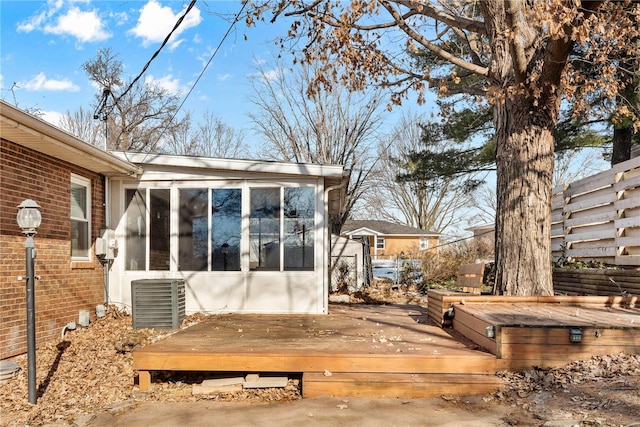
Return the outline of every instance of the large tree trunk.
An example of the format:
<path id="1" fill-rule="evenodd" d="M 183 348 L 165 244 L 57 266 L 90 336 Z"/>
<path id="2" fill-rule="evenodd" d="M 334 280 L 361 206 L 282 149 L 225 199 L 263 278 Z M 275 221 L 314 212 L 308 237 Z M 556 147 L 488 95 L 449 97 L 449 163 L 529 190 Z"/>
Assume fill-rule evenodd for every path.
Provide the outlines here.
<path id="1" fill-rule="evenodd" d="M 549 115 L 539 108 L 535 108 L 524 98 L 509 100 L 495 107 L 497 183 L 496 245 L 496 293 L 507 295 L 553 295 L 550 234 L 551 220 L 551 200 L 554 153 L 554 142 Z"/>

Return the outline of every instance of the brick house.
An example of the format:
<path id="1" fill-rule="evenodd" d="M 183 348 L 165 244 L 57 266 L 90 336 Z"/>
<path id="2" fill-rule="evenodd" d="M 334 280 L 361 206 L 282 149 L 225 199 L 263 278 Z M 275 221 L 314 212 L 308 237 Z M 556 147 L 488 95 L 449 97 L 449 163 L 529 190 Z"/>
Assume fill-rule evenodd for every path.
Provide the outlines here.
<path id="1" fill-rule="evenodd" d="M 419 251 L 423 251 L 437 246 L 439 242 L 440 234 L 435 232 L 427 231 L 417 228 L 394 223 L 382 220 L 347 220 L 343 226 L 340 235 L 350 238 L 358 237 L 367 239 L 369 244 L 372 259 L 390 259 L 402 254 L 410 254 Z"/>
<path id="2" fill-rule="evenodd" d="M 107 176 L 129 176 L 139 170 L 136 166 L 94 147 L 55 127 L 0 100 L 0 272 L 0 360 L 26 352 L 26 283 L 17 279 L 25 274 L 25 238 L 16 222 L 17 206 L 25 199 L 34 199 L 41 207 L 42 223 L 35 238 L 36 251 L 35 274 L 40 277 L 35 284 L 36 324 L 36 342 L 40 344 L 59 337 L 63 326 L 72 321 L 78 321 L 79 310 L 86 310 L 94 314 L 96 305 L 104 302 L 103 267 L 93 252 L 93 242 L 106 225 L 105 208 L 105 185 Z"/>

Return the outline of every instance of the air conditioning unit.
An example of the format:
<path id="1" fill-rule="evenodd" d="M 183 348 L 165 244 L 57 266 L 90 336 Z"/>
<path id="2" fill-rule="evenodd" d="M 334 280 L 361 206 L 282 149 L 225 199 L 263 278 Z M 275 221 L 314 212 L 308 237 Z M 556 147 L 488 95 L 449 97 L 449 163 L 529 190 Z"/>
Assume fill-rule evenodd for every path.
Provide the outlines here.
<path id="1" fill-rule="evenodd" d="M 175 329 L 179 327 L 185 316 L 185 282 L 182 280 L 166 279 L 143 279 L 131 281 L 132 291 L 132 309 L 133 325 L 134 329 L 146 328 L 161 329 Z"/>

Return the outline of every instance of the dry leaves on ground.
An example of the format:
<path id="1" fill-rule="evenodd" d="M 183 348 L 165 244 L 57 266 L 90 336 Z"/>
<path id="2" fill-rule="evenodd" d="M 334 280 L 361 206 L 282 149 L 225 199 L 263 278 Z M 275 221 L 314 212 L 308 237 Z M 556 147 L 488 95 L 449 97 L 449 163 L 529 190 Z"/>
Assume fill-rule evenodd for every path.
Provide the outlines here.
<path id="1" fill-rule="evenodd" d="M 155 341 L 171 334 L 171 332 L 148 329 L 133 330 L 131 316 L 110 306 L 105 317 L 92 322 L 88 327 L 66 332 L 62 341 L 38 347 L 36 354 L 36 386 L 38 390 L 37 405 L 28 404 L 27 357 L 22 356 L 13 360 L 21 366 L 15 378 L 0 384 L 0 426 L 18 426 L 41 425 L 46 423 L 69 422 L 83 415 L 104 411 L 123 401 L 134 399 L 177 401 L 194 401 L 203 399 L 245 401 L 265 401 L 288 400 L 300 398 L 297 382 L 293 381 L 284 389 L 266 389 L 246 390 L 232 395 L 223 393 L 206 396 L 192 396 L 192 383 L 203 380 L 200 374 L 179 374 L 166 373 L 159 378 L 164 382 L 147 394 L 139 393 L 134 385 L 135 372 L 132 367 L 132 349 L 139 345 Z M 195 314 L 184 320 L 183 327 L 187 327 L 205 319 L 207 315 Z"/>
<path id="2" fill-rule="evenodd" d="M 275 389 L 248 389 L 240 392 L 193 396 L 192 386 L 206 378 L 200 373 L 158 373 L 158 382 L 148 394 L 139 393 L 134 383 L 135 373 L 132 367 L 132 349 L 147 342 L 153 342 L 173 333 L 146 329 L 133 330 L 130 315 L 110 307 L 106 316 L 91 323 L 89 327 L 66 332 L 61 342 L 40 346 L 37 351 L 37 369 L 38 403 L 34 405 L 28 404 L 26 356 L 15 359 L 22 367 L 15 378 L 0 384 L 0 426 L 27 426 L 57 423 L 68 424 L 85 415 L 106 411 L 123 403 L 141 400 L 184 402 L 203 400 L 262 402 L 294 400 L 300 398 L 299 379 L 292 379 L 287 387 Z M 584 425 L 627 425 L 640 419 L 640 355 L 620 355 L 594 357 L 588 360 L 574 362 L 560 369 L 532 369 L 521 373 L 505 372 L 501 374 L 508 384 L 504 391 L 484 398 L 484 404 L 508 405 L 514 408 L 514 416 L 509 422 L 522 425 L 537 425 L 550 414 L 566 412 L 580 416 Z M 206 319 L 207 315 L 197 314 L 188 317 L 183 324 L 183 329 Z"/>

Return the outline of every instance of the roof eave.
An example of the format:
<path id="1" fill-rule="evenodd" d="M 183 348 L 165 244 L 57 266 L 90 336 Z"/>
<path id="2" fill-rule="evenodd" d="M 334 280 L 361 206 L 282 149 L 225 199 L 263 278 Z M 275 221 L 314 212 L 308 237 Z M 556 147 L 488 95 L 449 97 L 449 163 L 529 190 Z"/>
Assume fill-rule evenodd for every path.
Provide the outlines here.
<path id="1" fill-rule="evenodd" d="M 54 126 L 3 101 L 0 101 L 0 130 L 3 138 L 20 145 L 84 168 L 105 175 L 133 175 L 139 172 L 139 167 L 100 149 Z"/>

